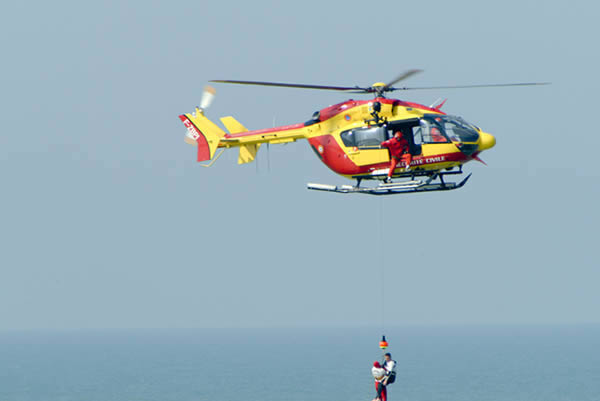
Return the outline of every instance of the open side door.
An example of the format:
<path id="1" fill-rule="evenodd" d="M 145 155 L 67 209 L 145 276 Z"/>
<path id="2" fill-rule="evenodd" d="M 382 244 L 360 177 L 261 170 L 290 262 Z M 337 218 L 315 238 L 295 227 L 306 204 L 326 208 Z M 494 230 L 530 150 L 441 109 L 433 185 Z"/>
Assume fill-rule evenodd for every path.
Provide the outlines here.
<path id="1" fill-rule="evenodd" d="M 418 128 L 420 126 L 419 122 L 419 118 L 414 118 L 398 121 L 389 122 L 387 125 L 389 134 L 389 137 L 393 136 L 394 132 L 400 129 L 409 143 L 409 147 L 411 155 L 416 156 L 420 155 L 422 153 L 421 144 L 416 143 L 414 136 L 414 127 Z"/>

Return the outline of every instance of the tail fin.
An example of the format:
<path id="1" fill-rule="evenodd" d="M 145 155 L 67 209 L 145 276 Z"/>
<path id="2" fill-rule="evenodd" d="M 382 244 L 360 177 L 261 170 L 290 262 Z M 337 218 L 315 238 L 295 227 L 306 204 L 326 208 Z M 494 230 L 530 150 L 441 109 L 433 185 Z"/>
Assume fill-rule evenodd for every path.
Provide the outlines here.
<path id="1" fill-rule="evenodd" d="M 218 147 L 220 140 L 226 133 L 207 118 L 206 118 L 201 110 L 197 108 L 195 113 L 191 114 L 179 115 L 180 119 L 186 127 L 188 131 L 186 135 L 186 142 L 198 145 L 198 161 L 204 161 L 212 159 Z"/>

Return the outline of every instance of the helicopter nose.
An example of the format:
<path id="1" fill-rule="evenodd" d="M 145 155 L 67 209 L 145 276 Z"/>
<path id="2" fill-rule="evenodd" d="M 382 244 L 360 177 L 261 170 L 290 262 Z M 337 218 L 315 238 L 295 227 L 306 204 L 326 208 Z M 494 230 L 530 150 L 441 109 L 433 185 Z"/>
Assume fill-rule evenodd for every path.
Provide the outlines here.
<path id="1" fill-rule="evenodd" d="M 496 145 L 496 140 L 494 136 L 490 134 L 483 132 L 480 133 L 480 134 L 478 150 L 481 151 L 486 150 L 491 148 Z"/>

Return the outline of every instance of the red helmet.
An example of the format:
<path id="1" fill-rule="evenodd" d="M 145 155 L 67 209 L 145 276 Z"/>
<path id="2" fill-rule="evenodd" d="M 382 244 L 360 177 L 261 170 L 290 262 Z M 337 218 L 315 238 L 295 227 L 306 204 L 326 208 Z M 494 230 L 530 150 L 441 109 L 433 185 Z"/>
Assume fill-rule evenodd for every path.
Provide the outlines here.
<path id="1" fill-rule="evenodd" d="M 376 360 L 373 364 L 373 366 L 377 368 L 381 368 L 381 366 L 379 362 L 377 361 Z"/>

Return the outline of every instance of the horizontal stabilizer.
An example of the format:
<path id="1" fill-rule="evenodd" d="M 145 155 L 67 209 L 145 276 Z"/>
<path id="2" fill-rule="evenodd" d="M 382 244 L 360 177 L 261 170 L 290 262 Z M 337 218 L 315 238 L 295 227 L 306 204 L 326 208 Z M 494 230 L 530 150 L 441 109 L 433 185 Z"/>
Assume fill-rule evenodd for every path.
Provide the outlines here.
<path id="1" fill-rule="evenodd" d="M 227 116 L 229 117 L 223 117 L 220 119 L 223 124 L 231 134 L 237 133 L 246 132 L 249 130 L 245 127 L 233 117 L 231 116 Z"/>

